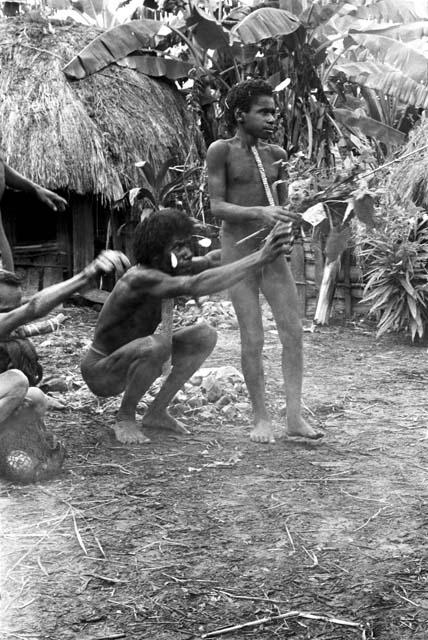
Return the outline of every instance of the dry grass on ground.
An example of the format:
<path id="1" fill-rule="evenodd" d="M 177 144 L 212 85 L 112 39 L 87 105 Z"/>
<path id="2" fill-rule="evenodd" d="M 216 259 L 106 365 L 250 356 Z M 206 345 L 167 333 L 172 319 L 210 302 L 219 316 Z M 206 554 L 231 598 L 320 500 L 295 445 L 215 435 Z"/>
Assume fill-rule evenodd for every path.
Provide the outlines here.
<path id="1" fill-rule="evenodd" d="M 104 640 L 117 638 L 161 640 L 189 640 L 228 626 L 241 627 L 223 636 L 226 640 L 291 638 L 332 640 L 375 639 L 390 640 L 421 640 L 427 637 L 428 607 L 428 561 L 426 551 L 428 448 L 426 390 L 428 365 L 426 349 L 390 338 L 377 342 L 371 332 L 359 327 L 333 327 L 320 333 L 305 334 L 306 371 L 305 384 L 306 415 L 326 427 L 326 441 L 313 444 L 280 439 L 275 446 L 254 445 L 248 439 L 250 415 L 232 420 L 219 412 L 189 411 L 185 418 L 193 434 L 188 438 L 154 436 L 151 445 L 132 447 L 115 444 L 108 432 L 117 401 L 97 402 L 81 384 L 77 360 L 92 331 L 96 312 L 68 309 L 71 319 L 61 336 L 38 339 L 47 374 L 60 374 L 68 380 L 67 409 L 49 415 L 48 425 L 65 444 L 69 453 L 63 477 L 42 485 L 22 487 L 2 484 L 0 495 L 2 547 L 1 572 L 3 582 L 0 624 L 3 640 Z M 282 398 L 277 335 L 269 323 L 266 335 L 265 362 L 270 404 L 280 429 Z M 239 341 L 236 329 L 220 329 L 220 342 L 209 363 L 239 365 Z M 316 618 L 296 614 L 247 628 L 242 624 L 289 612 L 312 613 Z"/>

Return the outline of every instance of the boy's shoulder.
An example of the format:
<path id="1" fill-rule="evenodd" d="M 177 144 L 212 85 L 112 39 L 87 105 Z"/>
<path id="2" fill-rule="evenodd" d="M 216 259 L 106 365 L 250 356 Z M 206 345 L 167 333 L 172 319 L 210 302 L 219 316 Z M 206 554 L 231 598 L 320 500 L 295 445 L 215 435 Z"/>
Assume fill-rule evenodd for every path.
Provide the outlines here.
<path id="1" fill-rule="evenodd" d="M 216 140 L 210 144 L 208 148 L 208 152 L 224 152 L 229 150 L 232 145 L 234 138 L 228 138 L 224 139 L 222 138 Z"/>
<path id="2" fill-rule="evenodd" d="M 285 150 L 280 146 L 278 144 L 266 143 L 262 143 L 260 146 L 272 155 L 275 159 L 275 160 L 279 159 L 283 159 L 286 160 L 287 158 L 287 154 Z"/>

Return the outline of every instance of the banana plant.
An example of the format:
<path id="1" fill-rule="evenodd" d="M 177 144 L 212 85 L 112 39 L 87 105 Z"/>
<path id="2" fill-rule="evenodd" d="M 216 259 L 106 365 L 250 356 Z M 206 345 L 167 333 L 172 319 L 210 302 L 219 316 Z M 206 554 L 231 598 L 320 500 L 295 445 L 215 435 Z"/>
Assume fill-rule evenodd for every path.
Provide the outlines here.
<path id="1" fill-rule="evenodd" d="M 176 160 L 172 156 L 164 161 L 157 171 L 150 156 L 148 160 L 138 161 L 136 165 L 141 171 L 142 186 L 128 190 L 121 199 L 115 202 L 115 207 L 120 208 L 124 206 L 133 207 L 135 203 L 139 202 L 143 210 L 143 217 L 153 211 L 177 204 L 177 200 L 181 202 L 186 199 L 186 189 L 193 189 L 200 181 L 194 179 L 200 176 L 202 168 L 198 166 L 177 165 Z M 175 175 L 172 179 L 169 175 L 170 171 L 174 171 Z"/>

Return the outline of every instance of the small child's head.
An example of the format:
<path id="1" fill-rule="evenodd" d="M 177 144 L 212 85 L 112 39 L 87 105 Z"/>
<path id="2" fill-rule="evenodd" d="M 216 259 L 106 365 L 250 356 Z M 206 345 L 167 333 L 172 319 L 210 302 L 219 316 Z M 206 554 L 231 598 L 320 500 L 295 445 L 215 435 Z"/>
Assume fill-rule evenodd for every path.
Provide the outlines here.
<path id="1" fill-rule="evenodd" d="M 260 97 L 273 97 L 273 90 L 270 84 L 261 79 L 250 79 L 239 83 L 233 86 L 228 93 L 226 99 L 225 104 L 226 108 L 225 113 L 226 120 L 228 127 L 232 130 L 237 127 L 240 112 L 248 113 L 252 107 Z"/>

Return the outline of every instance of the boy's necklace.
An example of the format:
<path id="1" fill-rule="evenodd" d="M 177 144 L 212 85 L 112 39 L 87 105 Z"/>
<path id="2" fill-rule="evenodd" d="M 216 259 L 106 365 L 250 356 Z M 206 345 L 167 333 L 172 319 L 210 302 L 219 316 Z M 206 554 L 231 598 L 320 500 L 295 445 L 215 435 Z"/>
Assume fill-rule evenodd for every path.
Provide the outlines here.
<path id="1" fill-rule="evenodd" d="M 251 151 L 255 159 L 256 164 L 258 168 L 260 176 L 265 192 L 268 202 L 270 206 L 274 206 L 275 203 L 272 192 L 269 185 L 264 167 L 257 148 L 255 145 L 251 147 Z"/>

